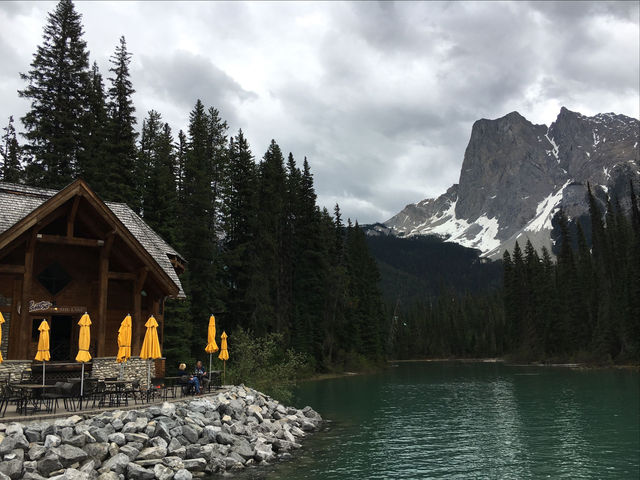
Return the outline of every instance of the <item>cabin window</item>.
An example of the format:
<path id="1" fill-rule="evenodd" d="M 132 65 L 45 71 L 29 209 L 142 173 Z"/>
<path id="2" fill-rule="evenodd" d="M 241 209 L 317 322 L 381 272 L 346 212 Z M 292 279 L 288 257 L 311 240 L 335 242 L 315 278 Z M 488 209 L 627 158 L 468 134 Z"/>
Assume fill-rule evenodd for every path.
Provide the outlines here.
<path id="1" fill-rule="evenodd" d="M 48 266 L 38 275 L 37 280 L 53 295 L 55 295 L 68 285 L 72 278 L 64 268 L 59 263 L 55 262 Z"/>
<path id="2" fill-rule="evenodd" d="M 11 306 L 12 302 L 12 298 L 10 297 L 4 296 L 4 295 L 0 293 L 0 307 L 6 307 Z"/>

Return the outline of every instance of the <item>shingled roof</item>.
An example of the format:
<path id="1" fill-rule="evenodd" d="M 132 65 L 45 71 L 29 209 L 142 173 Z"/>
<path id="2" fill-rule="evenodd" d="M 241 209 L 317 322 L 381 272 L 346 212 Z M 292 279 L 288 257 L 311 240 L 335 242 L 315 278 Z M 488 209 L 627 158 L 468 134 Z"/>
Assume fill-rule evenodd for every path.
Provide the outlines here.
<path id="1" fill-rule="evenodd" d="M 125 203 L 105 202 L 105 204 L 150 255 L 178 288 L 179 290 L 178 298 L 186 298 L 180 281 L 170 259 L 174 257 L 184 261 L 181 255 L 170 246 L 129 207 Z M 55 190 L 44 189 L 9 183 L 0 182 L 0 235 L 59 192 Z"/>

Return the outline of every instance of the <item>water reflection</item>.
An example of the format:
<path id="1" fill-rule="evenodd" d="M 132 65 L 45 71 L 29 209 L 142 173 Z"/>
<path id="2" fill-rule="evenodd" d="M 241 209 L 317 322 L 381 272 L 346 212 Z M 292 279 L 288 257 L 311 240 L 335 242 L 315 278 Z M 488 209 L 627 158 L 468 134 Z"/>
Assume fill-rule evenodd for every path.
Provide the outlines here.
<path id="1" fill-rule="evenodd" d="M 330 380 L 305 384 L 298 391 L 298 406 L 311 405 L 332 421 L 327 431 L 305 441 L 305 447 L 292 461 L 267 468 L 257 468 L 233 478 L 246 479 L 309 479 L 313 480 L 380 479 L 471 479 L 597 478 L 608 479 L 638 478 L 640 433 L 638 406 L 640 396 L 637 372 L 598 371 L 580 372 L 564 369 L 549 369 L 480 364 L 427 363 L 405 365 L 374 375 Z"/>

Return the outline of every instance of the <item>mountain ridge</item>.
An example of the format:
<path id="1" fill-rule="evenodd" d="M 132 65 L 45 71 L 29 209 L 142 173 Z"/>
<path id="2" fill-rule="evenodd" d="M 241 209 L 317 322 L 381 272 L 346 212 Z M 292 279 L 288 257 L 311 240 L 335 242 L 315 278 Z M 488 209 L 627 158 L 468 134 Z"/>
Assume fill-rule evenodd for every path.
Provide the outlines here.
<path id="1" fill-rule="evenodd" d="M 580 217 L 588 212 L 587 185 L 591 185 L 596 196 L 604 207 L 608 194 L 616 198 L 625 209 L 629 203 L 629 180 L 640 186 L 640 172 L 638 157 L 638 142 L 640 123 L 637 119 L 614 113 L 602 113 L 589 117 L 562 107 L 556 119 L 550 126 L 534 124 L 515 111 L 497 119 L 481 119 L 474 122 L 462 165 L 459 181 L 437 198 L 427 199 L 409 205 L 384 223 L 389 233 L 397 236 L 434 235 L 467 247 L 479 249 L 484 257 L 499 258 L 504 250 L 513 248 L 516 240 L 531 240 L 535 247 L 552 250 L 552 219 L 561 207 L 570 218 Z"/>

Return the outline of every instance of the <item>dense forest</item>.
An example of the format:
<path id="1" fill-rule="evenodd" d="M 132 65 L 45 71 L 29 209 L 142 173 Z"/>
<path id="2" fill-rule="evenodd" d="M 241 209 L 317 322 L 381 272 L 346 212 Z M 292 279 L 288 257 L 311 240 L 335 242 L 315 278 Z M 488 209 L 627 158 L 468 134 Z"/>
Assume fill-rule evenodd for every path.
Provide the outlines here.
<path id="1" fill-rule="evenodd" d="M 397 305 L 392 323 L 395 332 L 392 350 L 399 358 L 436 357 L 493 357 L 505 356 L 524 361 L 560 361 L 637 363 L 640 359 L 640 216 L 637 196 L 631 181 L 629 185 L 631 202 L 629 215 L 614 199 L 603 205 L 589 192 L 590 216 L 584 221 L 569 222 L 561 210 L 556 214 L 554 221 L 560 232 L 555 246 L 558 252 L 556 262 L 545 248 L 539 255 L 528 240 L 523 250 L 517 242 L 512 252 L 506 251 L 503 257 L 503 286 L 485 291 L 465 292 L 463 283 L 449 284 L 438 293 Z"/>
<path id="2" fill-rule="evenodd" d="M 80 17 L 71 0 L 62 0 L 49 15 L 42 44 L 38 47 L 19 94 L 31 103 L 22 121 L 24 141 L 20 143 L 13 116 L 4 128 L 0 145 L 0 180 L 50 188 L 61 188 L 80 176 L 105 200 L 125 202 L 187 259 L 187 271 L 180 277 L 188 297 L 186 301 L 166 301 L 164 353 L 170 363 L 202 357 L 208 315 L 216 313 L 219 329 L 228 331 L 232 346 L 235 331 L 248 351 L 256 345 L 277 345 L 276 355 L 287 356 L 287 348 L 305 357 L 316 370 L 361 368 L 391 358 L 512 356 L 523 360 L 636 361 L 640 358 L 640 217 L 636 195 L 631 184 L 632 205 L 625 210 L 613 199 L 604 205 L 590 195 L 590 220 L 572 229 L 561 211 L 554 220 L 561 234 L 555 243 L 556 262 L 548 251 L 536 252 L 530 243 L 505 254 L 502 262 L 484 263 L 476 252 L 432 238 L 367 237 L 362 227 L 342 218 L 338 205 L 333 212 L 318 208 L 310 165 L 306 158 L 300 163 L 273 141 L 257 160 L 241 129 L 233 135 L 218 110 L 195 99 L 187 130 L 175 134 L 159 112 L 150 110 L 138 130 L 129 69 L 132 57 L 123 36 L 111 57 L 106 83 L 95 62 L 91 66 Z M 251 337 L 264 342 L 251 344 Z"/>
<path id="3" fill-rule="evenodd" d="M 306 157 L 300 164 L 290 153 L 287 158 L 274 140 L 258 162 L 241 130 L 232 136 L 219 111 L 195 99 L 187 130 L 174 134 L 159 112 L 151 110 L 137 131 L 129 68 L 132 57 L 122 36 L 111 58 L 107 85 L 95 62 L 91 66 L 80 17 L 71 0 L 61 0 L 48 18 L 42 43 L 34 54 L 29 72 L 21 75 L 26 85 L 18 94 L 30 101 L 30 109 L 22 119 L 25 143 L 20 143 L 12 117 L 4 129 L 0 152 L 2 159 L 0 180 L 59 189 L 80 176 L 106 201 L 126 202 L 142 218 L 185 257 L 188 266 L 181 278 L 188 300 L 166 302 L 164 354 L 170 364 L 203 356 L 209 314 L 216 313 L 219 329 L 230 333 L 230 346 L 237 328 L 256 337 L 277 333 L 282 353 L 289 347 L 305 355 L 317 369 L 348 367 L 352 364 L 373 364 L 384 357 L 385 316 L 378 284 L 378 272 L 358 223 L 343 222 L 338 205 L 332 213 L 317 206 L 312 172 Z"/>

